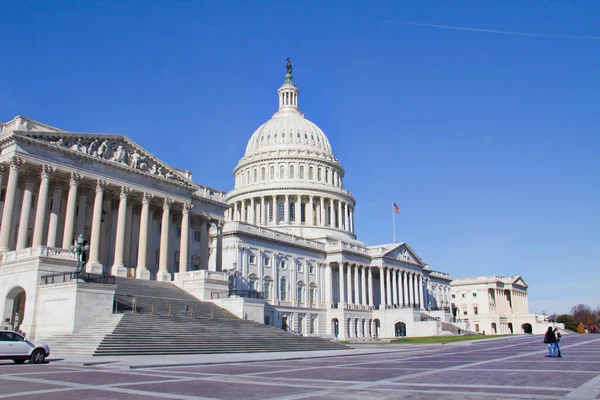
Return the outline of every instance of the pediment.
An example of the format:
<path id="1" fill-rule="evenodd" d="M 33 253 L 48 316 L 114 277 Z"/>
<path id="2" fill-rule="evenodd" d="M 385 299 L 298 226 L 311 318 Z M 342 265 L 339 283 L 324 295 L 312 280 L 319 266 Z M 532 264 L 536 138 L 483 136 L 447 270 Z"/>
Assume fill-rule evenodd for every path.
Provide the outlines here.
<path id="1" fill-rule="evenodd" d="M 122 135 L 104 135 L 77 133 L 71 133 L 63 131 L 20 131 L 13 134 L 68 152 L 105 162 L 112 163 L 139 173 L 150 175 L 159 178 L 163 178 L 190 187 L 196 186 L 191 179 L 191 174 L 186 171 L 181 171 L 166 164 L 134 142 Z"/>
<path id="2" fill-rule="evenodd" d="M 528 286 L 524 280 L 521 276 L 519 276 L 512 282 L 513 286 L 516 285 L 522 286 L 526 288 L 528 287 Z"/>
<path id="3" fill-rule="evenodd" d="M 399 261 L 411 263 L 424 266 L 425 265 L 412 249 L 405 243 L 399 243 L 401 244 L 396 244 L 391 248 L 387 250 L 384 254 L 385 257 L 399 260 Z"/>

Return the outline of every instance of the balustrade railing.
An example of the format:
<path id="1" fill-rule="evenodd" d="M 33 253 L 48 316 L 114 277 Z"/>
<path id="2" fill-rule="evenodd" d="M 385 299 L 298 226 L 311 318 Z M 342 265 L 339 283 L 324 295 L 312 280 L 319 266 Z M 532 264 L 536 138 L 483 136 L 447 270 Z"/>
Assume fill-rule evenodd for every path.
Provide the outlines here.
<path id="1" fill-rule="evenodd" d="M 105 275 L 93 274 L 81 272 L 66 272 L 64 273 L 57 273 L 53 274 L 45 275 L 41 277 L 41 284 L 44 285 L 71 282 L 78 281 L 88 283 L 111 284 L 115 284 L 115 276 Z"/>

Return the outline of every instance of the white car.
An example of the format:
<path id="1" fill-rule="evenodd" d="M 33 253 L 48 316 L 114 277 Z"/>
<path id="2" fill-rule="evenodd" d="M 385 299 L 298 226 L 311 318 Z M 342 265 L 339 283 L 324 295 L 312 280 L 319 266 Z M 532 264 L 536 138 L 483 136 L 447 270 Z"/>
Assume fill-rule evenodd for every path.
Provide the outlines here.
<path id="1" fill-rule="evenodd" d="M 0 359 L 12 359 L 16 364 L 21 364 L 28 360 L 34 364 L 38 364 L 44 362 L 45 358 L 50 355 L 50 349 L 46 344 L 38 343 L 34 343 L 28 340 L 20 334 L 12 331 L 0 331 Z"/>

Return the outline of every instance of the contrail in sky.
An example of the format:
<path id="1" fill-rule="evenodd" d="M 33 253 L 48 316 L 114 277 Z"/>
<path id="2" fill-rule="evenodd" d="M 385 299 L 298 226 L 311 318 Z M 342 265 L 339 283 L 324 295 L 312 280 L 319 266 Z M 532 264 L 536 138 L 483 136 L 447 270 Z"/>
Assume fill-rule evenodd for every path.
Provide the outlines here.
<path id="1" fill-rule="evenodd" d="M 551 34 L 533 33 L 509 31 L 486 29 L 473 28 L 456 26 L 442 25 L 419 23 L 401 21 L 383 20 L 384 23 L 398 24 L 432 28 L 457 30 L 488 33 L 523 36 L 552 38 L 571 39 L 588 40 L 600 40 L 600 36 L 585 36 L 573 35 Z"/>

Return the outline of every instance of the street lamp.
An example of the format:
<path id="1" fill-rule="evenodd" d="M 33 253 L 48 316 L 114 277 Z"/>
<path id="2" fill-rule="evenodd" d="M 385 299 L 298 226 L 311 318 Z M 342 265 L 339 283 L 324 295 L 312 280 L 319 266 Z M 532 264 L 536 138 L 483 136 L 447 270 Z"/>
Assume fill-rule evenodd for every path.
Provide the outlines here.
<path id="1" fill-rule="evenodd" d="M 87 253 L 89 249 L 89 245 L 84 245 L 85 240 L 83 234 L 80 234 L 72 247 L 71 245 L 71 251 L 73 251 L 76 257 L 76 274 L 81 274 L 82 262 L 83 256 Z"/>

